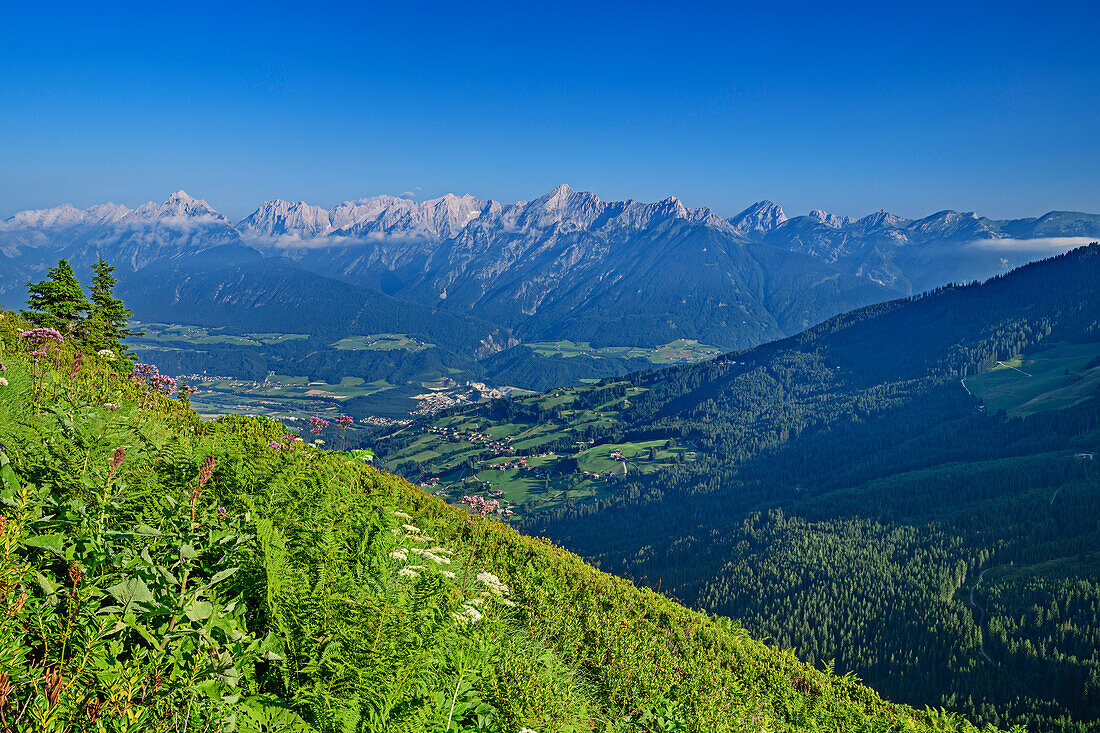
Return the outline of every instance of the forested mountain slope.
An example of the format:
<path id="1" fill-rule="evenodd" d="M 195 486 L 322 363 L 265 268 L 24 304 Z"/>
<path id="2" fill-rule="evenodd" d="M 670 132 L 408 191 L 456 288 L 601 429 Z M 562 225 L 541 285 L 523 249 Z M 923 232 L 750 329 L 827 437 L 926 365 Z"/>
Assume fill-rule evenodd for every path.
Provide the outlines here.
<path id="1" fill-rule="evenodd" d="M 594 387 L 502 402 L 443 416 L 437 426 L 461 420 L 494 437 L 544 423 L 564 434 L 549 450 L 581 452 L 557 465 L 577 500 L 557 500 L 527 515 L 530 531 L 555 538 L 602 568 L 664 591 L 694 607 L 731 616 L 813 661 L 833 659 L 886 694 L 918 704 L 941 705 L 1001 724 L 1023 722 L 1037 730 L 1090 731 L 1100 714 L 1100 473 L 1093 457 L 1100 444 L 1100 245 L 1091 245 L 977 285 L 954 286 L 844 314 L 794 337 L 696 365 L 639 373 Z M 1028 409 L 987 408 L 963 381 L 997 367 L 1022 381 L 1044 379 L 1046 386 L 1018 390 Z M 650 451 L 626 474 L 626 463 L 594 478 L 579 472 L 589 457 L 626 444 Z M 416 454 L 404 466 L 432 476 L 436 444 L 416 438 Z M 582 408 L 596 413 L 574 437 L 569 423 Z M 516 442 L 515 455 L 547 451 Z M 1029 362 L 1051 362 L 1041 371 L 1027 372 Z"/>
<path id="2" fill-rule="evenodd" d="M 853 669 L 884 693 L 915 702 L 944 705 L 1001 723 L 1024 722 L 1041 730 L 1086 730 L 1100 715 L 1100 472 L 1090 456 L 1100 450 L 1100 393 L 1094 390 L 1073 406 L 1016 419 L 984 409 L 959 381 L 1029 349 L 1065 342 L 1100 343 L 1100 246 L 1094 245 L 987 282 L 864 309 L 835 319 L 792 339 L 723 358 L 716 363 L 639 376 L 636 383 L 648 386 L 625 418 L 632 432 L 691 441 L 703 459 L 648 479 L 640 477 L 602 507 L 564 509 L 540 528 L 606 569 L 659 585 L 689 605 L 740 618 L 748 628 L 794 646 L 807 659 L 836 659 L 840 669 Z M 973 601 L 968 593 L 987 569 Z"/>
<path id="3" fill-rule="evenodd" d="M 81 352 L 70 333 L 31 328 L 8 312 L 0 317 L 0 605 L 0 730 L 86 731 L 411 731 L 578 733 L 582 731 L 976 731 L 972 725 L 949 714 L 888 703 L 852 678 L 821 671 L 753 638 L 734 622 L 691 611 L 663 597 L 591 568 L 574 555 L 504 526 L 488 504 L 471 501 L 473 512 L 456 509 L 365 463 L 362 452 L 324 451 L 267 419 L 234 417 L 202 423 L 153 368 L 118 376 L 110 353 Z"/>

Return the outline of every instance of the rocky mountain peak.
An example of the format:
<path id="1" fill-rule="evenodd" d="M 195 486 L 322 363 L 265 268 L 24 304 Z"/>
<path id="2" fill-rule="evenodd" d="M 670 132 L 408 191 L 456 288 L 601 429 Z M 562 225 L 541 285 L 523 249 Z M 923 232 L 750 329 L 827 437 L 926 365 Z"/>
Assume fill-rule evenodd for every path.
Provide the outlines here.
<path id="1" fill-rule="evenodd" d="M 820 209 L 815 209 L 810 212 L 808 216 L 828 226 L 835 228 L 839 228 L 850 224 L 852 220 L 849 217 L 832 214 Z"/>
<path id="2" fill-rule="evenodd" d="M 182 190 L 178 190 L 161 204 L 150 201 L 128 214 L 125 220 L 137 222 L 150 222 L 175 219 L 203 219 L 228 224 L 228 219 L 214 209 L 204 200 L 192 197 Z"/>
<path id="3" fill-rule="evenodd" d="M 736 233 L 751 238 L 766 234 L 786 221 L 787 217 L 780 206 L 768 200 L 764 200 L 754 204 L 728 220 Z"/>

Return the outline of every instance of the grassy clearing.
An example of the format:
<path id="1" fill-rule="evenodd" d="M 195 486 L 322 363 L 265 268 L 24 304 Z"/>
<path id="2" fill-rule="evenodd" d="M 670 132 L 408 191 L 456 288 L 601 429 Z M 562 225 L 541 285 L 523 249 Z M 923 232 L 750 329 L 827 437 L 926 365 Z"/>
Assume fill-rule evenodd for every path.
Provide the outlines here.
<path id="1" fill-rule="evenodd" d="M 695 340 L 682 339 L 657 347 L 624 346 L 610 347 L 594 347 L 586 342 L 574 342 L 567 340 L 527 343 L 529 347 L 541 356 L 569 358 L 583 355 L 593 358 L 645 358 L 656 364 L 689 363 L 700 361 L 718 356 L 723 351 L 718 347 L 702 344 Z"/>
<path id="2" fill-rule="evenodd" d="M 135 346 L 140 347 L 143 343 L 157 345 L 173 342 L 180 342 L 197 345 L 207 345 L 216 344 L 250 346 L 271 345 L 293 340 L 309 339 L 308 334 L 283 333 L 256 333 L 238 334 L 230 333 L 225 327 L 205 327 L 173 324 L 133 322 L 133 328 L 144 332 L 144 336 L 132 340 Z"/>
<path id="3" fill-rule="evenodd" d="M 1100 387 L 1100 341 L 1086 344 L 1058 343 L 1040 351 L 1026 352 L 996 366 L 989 371 L 966 379 L 966 385 L 975 396 L 981 398 L 989 410 L 1006 410 L 1010 416 L 1021 416 L 1072 406 L 1096 394 Z"/>
<path id="4" fill-rule="evenodd" d="M 355 335 L 344 338 L 332 344 L 336 350 L 360 350 L 379 351 L 402 350 L 414 353 L 429 348 L 434 348 L 435 344 L 424 342 L 404 334 L 374 334 L 370 335 Z"/>

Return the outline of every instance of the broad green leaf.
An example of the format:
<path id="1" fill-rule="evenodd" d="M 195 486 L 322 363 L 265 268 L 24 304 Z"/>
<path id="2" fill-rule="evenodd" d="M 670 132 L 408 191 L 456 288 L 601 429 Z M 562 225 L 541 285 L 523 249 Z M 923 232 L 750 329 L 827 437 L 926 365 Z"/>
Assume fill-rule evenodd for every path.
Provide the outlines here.
<path id="1" fill-rule="evenodd" d="M 193 601 L 187 608 L 185 612 L 186 616 L 191 620 L 195 622 L 200 622 L 208 620 L 213 613 L 214 608 L 212 603 L 205 601 Z"/>
<path id="2" fill-rule="evenodd" d="M 42 573 L 35 571 L 35 579 L 37 583 L 42 590 L 48 601 L 53 605 L 57 605 L 59 600 L 57 594 L 60 584 L 46 578 Z"/>
<path id="3" fill-rule="evenodd" d="M 211 586 L 220 582 L 232 576 L 240 568 L 236 567 L 232 567 L 215 573 L 208 583 Z"/>
<path id="4" fill-rule="evenodd" d="M 19 490 L 20 485 L 19 481 L 10 465 L 9 459 L 5 453 L 0 452 L 0 496 L 6 499 L 13 498 L 15 491 Z"/>
<path id="5" fill-rule="evenodd" d="M 125 607 L 130 607 L 132 603 L 144 604 L 152 604 L 155 600 L 152 593 L 144 581 L 139 578 L 132 577 L 106 590 Z"/>
<path id="6" fill-rule="evenodd" d="M 62 555 L 62 550 L 64 535 L 58 534 L 51 534 L 49 535 L 39 535 L 27 538 L 24 542 L 27 546 L 48 549 L 59 555 Z"/>

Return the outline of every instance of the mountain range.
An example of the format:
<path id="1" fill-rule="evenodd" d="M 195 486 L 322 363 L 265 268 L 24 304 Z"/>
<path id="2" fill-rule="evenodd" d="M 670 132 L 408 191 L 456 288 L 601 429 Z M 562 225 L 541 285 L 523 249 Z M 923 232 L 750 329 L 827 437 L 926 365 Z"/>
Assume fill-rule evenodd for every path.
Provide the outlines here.
<path id="1" fill-rule="evenodd" d="M 690 208 L 674 197 L 650 204 L 632 200 L 609 202 L 563 185 L 533 200 L 508 204 L 453 194 L 422 202 L 387 195 L 349 201 L 328 209 L 303 202 L 267 201 L 236 225 L 206 202 L 179 191 L 160 204 L 150 202 L 135 209 L 108 203 L 82 210 L 69 205 L 18 213 L 0 224 L 0 304 L 19 306 L 26 282 L 40 278 L 61 256 L 83 267 L 102 254 L 119 267 L 122 288 L 139 318 L 213 324 L 214 300 L 232 287 L 234 298 L 252 303 L 277 290 L 284 307 L 308 324 L 333 324 L 321 293 L 337 293 L 376 305 L 348 328 L 408 331 L 394 314 L 415 305 L 449 313 L 481 336 L 467 343 L 484 356 L 520 343 L 569 339 L 599 346 L 656 346 L 680 339 L 695 339 L 727 349 L 743 348 L 792 334 L 845 310 L 919 292 L 948 282 L 980 279 L 1100 236 L 1100 215 L 1058 211 L 1031 219 L 997 220 L 947 210 L 913 221 L 882 211 L 855 220 L 819 210 L 789 218 L 778 205 L 764 200 L 727 219 L 706 208 Z M 440 344 L 439 328 L 417 316 L 424 339 Z M 235 321 L 247 328 L 250 314 L 267 323 L 271 318 L 252 308 L 237 311 Z M 202 270 L 203 288 L 188 287 L 189 277 Z"/>

